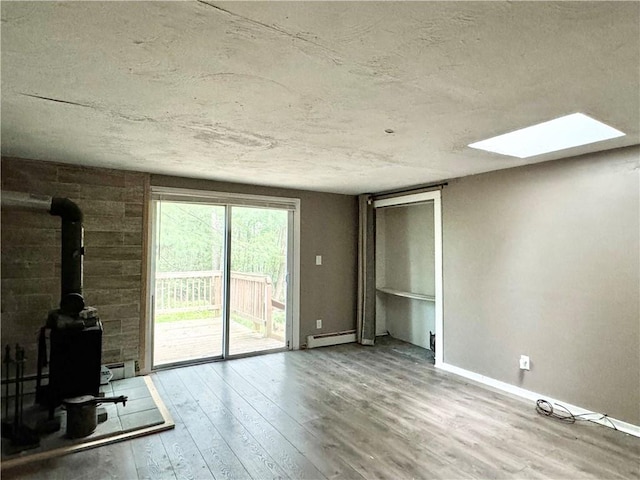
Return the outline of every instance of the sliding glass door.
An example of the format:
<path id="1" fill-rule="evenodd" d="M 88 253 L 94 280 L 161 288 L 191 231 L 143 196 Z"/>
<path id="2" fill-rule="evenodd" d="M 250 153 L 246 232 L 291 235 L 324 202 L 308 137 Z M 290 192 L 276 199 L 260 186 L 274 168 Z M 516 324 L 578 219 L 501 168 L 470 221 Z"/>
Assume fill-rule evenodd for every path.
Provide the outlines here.
<path id="1" fill-rule="evenodd" d="M 229 355 L 234 355 L 286 347 L 286 293 L 288 212 L 283 210 L 242 207 L 231 207 L 230 282 L 230 302 Z"/>
<path id="2" fill-rule="evenodd" d="M 152 280 L 152 360 L 153 367 L 246 355 L 290 347 L 291 316 L 287 307 L 291 291 L 289 282 L 292 262 L 291 229 L 294 211 L 286 208 L 274 208 L 260 204 L 253 206 L 249 204 L 237 205 L 230 201 L 183 198 L 164 195 L 153 199 Z"/>
<path id="3" fill-rule="evenodd" d="M 183 202 L 157 201 L 156 206 L 156 244 L 155 267 L 153 361 L 154 366 L 223 356 L 223 283 L 225 228 L 225 206 L 195 204 Z"/>

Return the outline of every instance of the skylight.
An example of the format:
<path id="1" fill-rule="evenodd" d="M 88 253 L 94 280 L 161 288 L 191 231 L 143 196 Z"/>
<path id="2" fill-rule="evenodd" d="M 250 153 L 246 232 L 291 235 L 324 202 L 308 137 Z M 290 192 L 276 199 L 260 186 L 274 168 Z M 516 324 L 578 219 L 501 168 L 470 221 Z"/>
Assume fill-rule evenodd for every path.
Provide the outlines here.
<path id="1" fill-rule="evenodd" d="M 593 143 L 626 135 L 624 133 L 581 113 L 575 113 L 569 115 L 501 135 L 470 144 L 469 147 L 521 158 L 525 158 L 574 147 Z"/>

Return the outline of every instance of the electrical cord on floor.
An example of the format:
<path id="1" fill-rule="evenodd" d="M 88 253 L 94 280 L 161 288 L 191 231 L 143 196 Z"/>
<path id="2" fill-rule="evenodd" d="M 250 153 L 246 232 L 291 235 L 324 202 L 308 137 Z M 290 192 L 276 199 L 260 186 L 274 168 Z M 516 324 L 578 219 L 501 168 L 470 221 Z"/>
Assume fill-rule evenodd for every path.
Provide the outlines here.
<path id="1" fill-rule="evenodd" d="M 557 403 L 552 404 L 548 401 L 543 399 L 538 399 L 536 402 L 536 412 L 541 415 L 550 417 L 562 422 L 572 424 L 576 423 L 578 421 L 585 421 L 597 423 L 601 420 L 606 419 L 612 427 L 613 429 L 617 430 L 616 426 L 606 414 L 599 414 L 594 412 L 581 414 L 573 414 L 569 409 L 562 405 Z M 586 418 L 592 415 L 600 415 L 600 418 Z M 555 410 L 553 405 L 561 410 L 559 413 Z"/>

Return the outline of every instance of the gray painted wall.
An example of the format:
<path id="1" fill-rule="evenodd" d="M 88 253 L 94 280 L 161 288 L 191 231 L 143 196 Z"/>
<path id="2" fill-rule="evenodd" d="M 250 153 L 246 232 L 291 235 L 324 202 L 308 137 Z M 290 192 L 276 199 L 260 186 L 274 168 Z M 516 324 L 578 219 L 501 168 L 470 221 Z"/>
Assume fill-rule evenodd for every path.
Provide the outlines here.
<path id="1" fill-rule="evenodd" d="M 640 147 L 630 148 L 452 180 L 443 191 L 444 295 L 444 362 L 559 399 L 638 425 L 640 421 Z M 532 370 L 522 373 L 517 366 L 520 354 L 531 355 Z"/>
<path id="2" fill-rule="evenodd" d="M 151 175 L 151 185 L 199 189 L 204 190 L 297 198 L 301 199 L 300 306 L 300 343 L 306 343 L 306 335 L 355 329 L 357 289 L 357 259 L 358 223 L 357 197 L 348 195 L 333 194 L 275 188 L 175 177 Z M 315 255 L 323 255 L 323 265 L 315 266 Z M 323 329 L 316 329 L 315 324 L 317 319 L 323 319 Z"/>

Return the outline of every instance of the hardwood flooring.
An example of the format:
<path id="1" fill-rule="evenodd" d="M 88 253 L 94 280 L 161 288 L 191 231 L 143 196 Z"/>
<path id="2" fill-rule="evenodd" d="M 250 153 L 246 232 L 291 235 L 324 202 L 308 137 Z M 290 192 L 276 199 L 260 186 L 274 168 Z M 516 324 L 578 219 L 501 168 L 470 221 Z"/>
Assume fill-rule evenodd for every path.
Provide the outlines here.
<path id="1" fill-rule="evenodd" d="M 372 347 L 362 347 L 354 344 L 303 351 L 279 353 L 162 371 L 154 374 L 154 382 L 177 424 L 174 430 L 3 472 L 3 479 L 245 479 L 289 478 L 302 479 L 516 478 L 521 479 L 564 478 L 623 479 L 640 478 L 640 439 L 585 421 L 570 426 L 536 414 L 534 406 L 432 367 L 426 350 L 386 337 Z"/>

